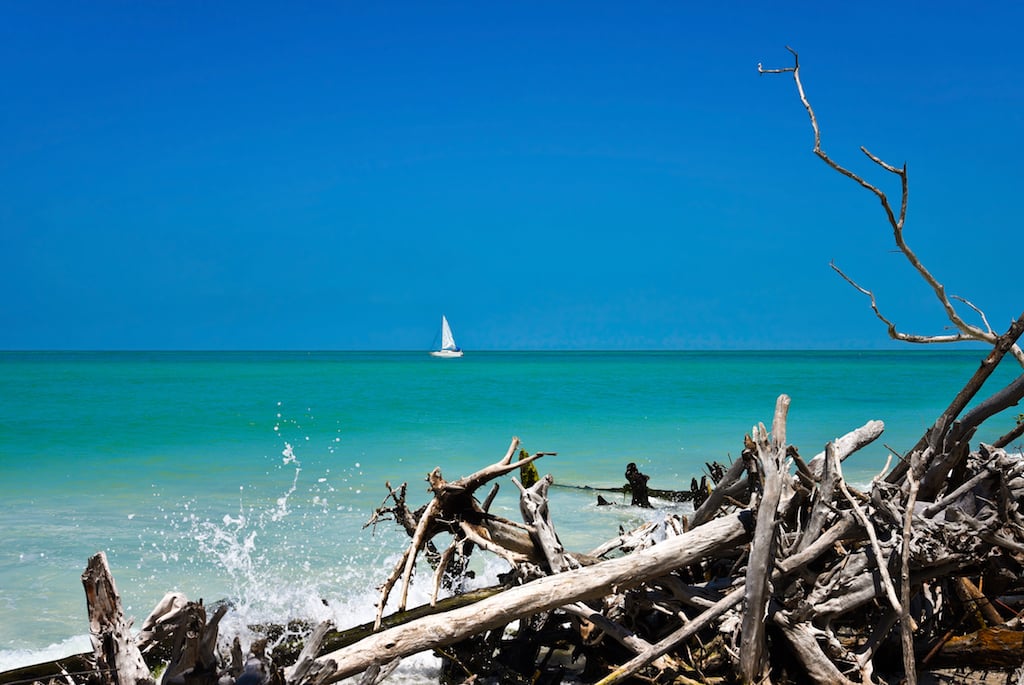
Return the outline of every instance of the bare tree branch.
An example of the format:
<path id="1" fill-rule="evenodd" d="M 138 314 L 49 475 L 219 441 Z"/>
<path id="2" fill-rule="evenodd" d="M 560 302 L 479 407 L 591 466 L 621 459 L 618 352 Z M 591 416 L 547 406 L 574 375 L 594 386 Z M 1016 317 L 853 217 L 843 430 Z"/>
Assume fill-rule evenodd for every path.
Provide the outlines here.
<path id="1" fill-rule="evenodd" d="M 758 71 L 762 74 L 792 73 L 800 99 L 808 114 L 814 136 L 814 154 L 836 172 L 852 180 L 873 194 L 879 199 L 893 232 L 894 239 L 899 250 L 934 292 L 945 312 L 947 318 L 959 333 L 952 335 L 919 335 L 900 332 L 894 323 L 880 313 L 874 293 L 858 285 L 833 263 L 832 268 L 857 290 L 870 297 L 872 308 L 878 318 L 886 324 L 890 337 L 897 340 L 914 343 L 947 343 L 973 340 L 995 345 L 999 337 L 992 330 L 983 312 L 965 299 L 946 294 L 944 285 L 935 278 L 905 241 L 904 230 L 908 204 L 909 190 L 907 166 L 897 167 L 884 161 L 863 146 L 859 149 L 873 162 L 886 171 L 897 176 L 900 181 L 901 193 L 898 211 L 894 211 L 893 206 L 887 194 L 878 187 L 834 160 L 822 149 L 820 129 L 813 109 L 806 95 L 800 76 L 799 56 L 796 51 L 787 46 L 787 50 L 793 55 L 794 63 L 792 67 L 766 69 L 758 63 Z M 961 301 L 981 317 L 984 328 L 969 324 L 956 311 L 952 300 Z M 1011 352 L 1020 364 L 1024 367 L 1024 351 L 1015 344 Z"/>
<path id="2" fill-rule="evenodd" d="M 921 344 L 960 342 L 973 340 L 974 338 L 961 333 L 942 336 L 930 336 L 905 333 L 898 330 L 896 324 L 883 315 L 878 307 L 876 298 L 873 292 L 861 286 L 840 269 L 834 262 L 830 262 L 830 267 L 853 287 L 860 292 L 869 297 L 872 309 L 878 319 L 886 325 L 889 335 L 893 339 L 911 343 L 923 343 Z"/>
<path id="3" fill-rule="evenodd" d="M 919 478 L 919 454 L 915 451 L 911 456 L 911 463 L 908 481 L 909 486 L 908 495 L 904 516 L 900 556 L 900 598 L 903 608 L 899 613 L 901 628 L 901 643 L 905 676 L 907 685 L 917 685 L 916 664 L 914 651 L 913 634 L 917 627 L 910 613 L 911 589 L 910 560 L 914 510 L 918 492 Z"/>
<path id="4" fill-rule="evenodd" d="M 1018 415 L 1018 422 L 1016 426 L 993 443 L 993 446 L 999 448 L 1003 448 L 1009 445 L 1010 443 L 1024 435 L 1024 415 Z"/>

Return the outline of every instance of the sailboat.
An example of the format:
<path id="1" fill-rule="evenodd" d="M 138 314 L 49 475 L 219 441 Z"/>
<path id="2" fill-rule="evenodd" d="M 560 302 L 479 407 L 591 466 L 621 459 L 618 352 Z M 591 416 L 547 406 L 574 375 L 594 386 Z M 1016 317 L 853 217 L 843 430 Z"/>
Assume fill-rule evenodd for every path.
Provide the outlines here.
<path id="1" fill-rule="evenodd" d="M 441 337 L 442 341 L 441 348 L 430 352 L 431 356 L 445 358 L 455 358 L 463 356 L 463 352 L 456 344 L 448 321 L 444 315 L 442 315 L 442 322 Z"/>

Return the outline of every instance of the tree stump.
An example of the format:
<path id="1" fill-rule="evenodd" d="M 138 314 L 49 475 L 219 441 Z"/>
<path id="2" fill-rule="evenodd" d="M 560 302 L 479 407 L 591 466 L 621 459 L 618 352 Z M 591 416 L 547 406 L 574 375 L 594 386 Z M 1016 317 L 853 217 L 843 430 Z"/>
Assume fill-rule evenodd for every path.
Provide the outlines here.
<path id="1" fill-rule="evenodd" d="M 104 553 L 99 552 L 90 559 L 82 576 L 82 582 L 85 590 L 90 627 L 90 637 L 96 660 L 96 669 L 103 685 L 153 685 L 155 681 L 130 633 L 130 624 L 125 618 L 118 593 Z"/>
<path id="2" fill-rule="evenodd" d="M 636 464 L 631 461 L 627 466 L 625 473 L 625 477 L 630 487 L 631 495 L 631 505 L 646 508 L 652 508 L 649 498 L 648 486 L 649 476 L 640 472 Z"/>

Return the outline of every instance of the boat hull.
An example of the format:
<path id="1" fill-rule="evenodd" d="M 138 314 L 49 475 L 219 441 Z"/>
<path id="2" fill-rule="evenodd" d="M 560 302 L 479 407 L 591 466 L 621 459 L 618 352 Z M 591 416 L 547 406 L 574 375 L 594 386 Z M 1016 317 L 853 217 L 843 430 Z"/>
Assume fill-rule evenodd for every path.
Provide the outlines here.
<path id="1" fill-rule="evenodd" d="M 460 350 L 438 350 L 434 351 L 431 351 L 429 355 L 440 358 L 455 358 L 462 357 L 464 353 Z"/>

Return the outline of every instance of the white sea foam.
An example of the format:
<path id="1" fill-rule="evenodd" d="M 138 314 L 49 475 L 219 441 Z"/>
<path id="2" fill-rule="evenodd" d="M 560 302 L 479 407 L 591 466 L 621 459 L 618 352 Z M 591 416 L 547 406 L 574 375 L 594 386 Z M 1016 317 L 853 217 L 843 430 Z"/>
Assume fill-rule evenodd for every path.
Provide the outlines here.
<path id="1" fill-rule="evenodd" d="M 138 537 L 137 557 L 121 549 L 135 575 L 115 570 L 125 608 L 139 627 L 155 601 L 170 589 L 183 592 L 189 599 L 228 603 L 229 610 L 221 623 L 222 648 L 237 636 L 246 647 L 257 636 L 249 626 L 304 621 L 310 626 L 325 620 L 342 629 L 373 621 L 379 594 L 377 588 L 397 562 L 408 539 L 397 527 L 383 525 L 373 541 L 360 527 L 372 505 L 362 493 L 366 484 L 365 461 L 348 458 L 346 467 L 333 460 L 333 471 L 309 451 L 321 448 L 304 440 L 296 423 L 280 416 L 274 432 L 284 445 L 267 485 L 258 481 L 237 485 L 237 501 L 225 510 L 223 501 L 213 501 L 199 493 L 176 501 L 154 486 L 152 509 L 127 518 Z M 624 507 L 595 509 L 590 499 L 572 491 L 557 492 L 553 498 L 572 498 L 570 506 L 557 506 L 556 522 L 574 549 L 590 548 L 595 514 L 613 537 L 619 524 L 643 515 Z M 45 648 L 0 651 L 0 671 L 91 650 L 87 637 L 78 636 Z M 430 652 L 406 658 L 390 681 L 408 683 L 436 682 L 439 661 Z M 495 557 L 480 552 L 471 560 L 475 576 L 467 582 L 467 588 L 491 585 L 507 566 Z M 429 603 L 430 568 L 419 567 L 409 596 L 409 607 Z M 517 517 L 515 499 L 499 500 L 494 505 L 504 516 Z M 390 613 L 398 602 L 393 599 L 387 608 Z M 302 457 L 311 464 L 304 470 Z"/>
<path id="2" fill-rule="evenodd" d="M 221 577 L 229 581 L 227 601 L 230 607 L 220 626 L 221 647 L 226 650 L 236 635 L 245 646 L 258 636 L 250 627 L 299 620 L 311 626 L 327 620 L 340 629 L 374 621 L 382 569 L 392 568 L 399 558 L 398 552 L 367 564 L 366 547 L 359 558 L 338 558 L 335 566 L 314 565 L 301 553 L 290 559 L 282 559 L 282 549 L 263 549 L 261 541 L 273 539 L 275 547 L 307 532 L 305 528 L 321 526 L 338 512 L 328 506 L 327 495 L 336 491 L 326 476 L 314 479 L 307 501 L 292 506 L 292 500 L 300 489 L 301 462 L 291 444 L 285 443 L 283 465 L 294 468 L 292 481 L 286 492 L 274 500 L 274 505 L 263 511 L 248 510 L 241 502 L 236 515 L 225 514 L 218 520 L 189 516 L 182 521 L 189 528 L 184 538 L 192 540 L 197 548 L 197 557 L 216 566 Z M 407 683 L 435 682 L 439 661 L 432 654 L 426 653 L 405 659 L 390 680 Z M 428 593 L 420 588 L 430 584 L 430 569 L 421 569 L 416 576 L 425 579 L 413 584 L 410 594 L 410 606 L 429 602 Z M 483 577 L 493 577 L 494 573 L 482 573 Z"/>
<path id="3" fill-rule="evenodd" d="M 7 671 L 35 664 L 42 663 L 70 655 L 92 651 L 90 640 L 87 634 L 82 634 L 39 649 L 16 649 L 8 650 L 0 649 L 0 672 Z"/>

